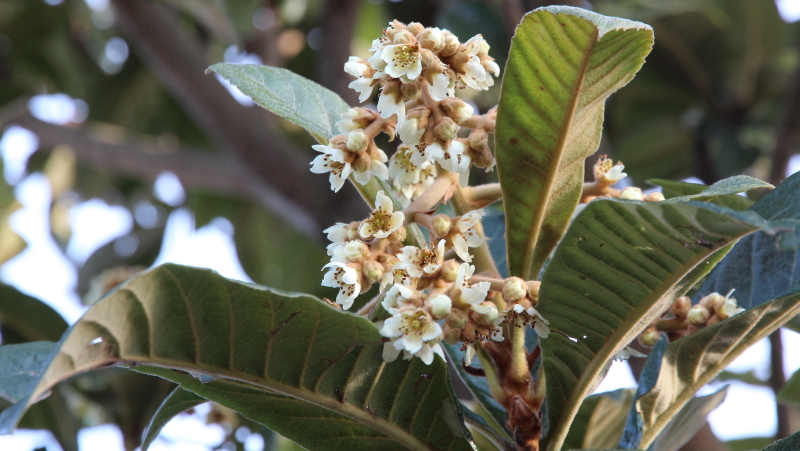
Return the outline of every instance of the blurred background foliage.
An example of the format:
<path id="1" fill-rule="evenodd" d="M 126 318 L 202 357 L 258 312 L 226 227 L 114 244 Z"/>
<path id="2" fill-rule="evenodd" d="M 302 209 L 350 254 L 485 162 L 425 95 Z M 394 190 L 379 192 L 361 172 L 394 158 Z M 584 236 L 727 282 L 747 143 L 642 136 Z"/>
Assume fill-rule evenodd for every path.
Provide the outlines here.
<path id="1" fill-rule="evenodd" d="M 64 252 L 72 235 L 69 210 L 95 197 L 129 210 L 136 220 L 132 232 L 97 249 L 85 262 L 75 262 L 78 294 L 85 297 L 93 285 L 101 293 L 153 262 L 163 244 L 166 219 L 178 207 L 192 211 L 198 229 L 220 216 L 231 223 L 237 254 L 243 269 L 253 281 L 283 289 L 333 296 L 319 285 L 325 258 L 323 227 L 365 216 L 367 210 L 351 186 L 334 196 L 327 187 L 327 179 L 309 173 L 312 140 L 302 130 L 235 96 L 204 68 L 219 61 L 255 63 L 286 67 L 337 92 L 352 105 L 357 101 L 342 66 L 349 55 L 367 56 L 371 41 L 392 18 L 448 28 L 463 40 L 482 32 L 502 68 L 514 28 L 525 11 L 557 2 L 529 0 L 0 0 L 0 128 L 23 127 L 37 135 L 40 148 L 27 160 L 26 173 L 42 172 L 50 183 L 52 199 L 50 218 L 52 237 Z M 790 157 L 797 150 L 800 86 L 798 67 L 798 25 L 783 22 L 773 0 L 596 0 L 565 3 L 648 23 L 655 29 L 656 44 L 640 74 L 608 102 L 605 135 L 599 152 L 622 160 L 633 183 L 645 187 L 649 178 L 681 179 L 693 176 L 708 184 L 742 172 L 778 183 L 785 175 Z M 80 377 L 61 387 L 27 416 L 25 427 L 51 429 L 66 451 L 77 450 L 76 431 L 82 427 L 110 422 L 120 425 L 127 449 L 135 449 L 150 415 L 170 390 L 169 384 L 120 369 Z M 4 343 L 58 338 L 67 325 L 54 310 L 10 287 L 0 285 L 0 331 Z M 8 225 L 8 216 L 19 208 L 12 185 L 20 180 L 0 181 L 0 264 L 23 251 L 26 244 Z M 35 104 L 47 96 L 62 95 L 75 108 L 71 120 L 56 122 L 36 114 Z M 168 203 L 154 195 L 153 182 L 166 171 L 175 175 L 187 192 L 184 202 Z M 499 85 L 468 99 L 483 113 L 497 103 Z M 216 411 L 214 420 L 256 427 L 237 415 Z M 494 181 L 495 173 L 472 174 L 477 181 Z M 718 442 L 702 442 L 700 449 L 726 449 Z M 241 450 L 243 441 L 232 435 L 229 441 Z"/>

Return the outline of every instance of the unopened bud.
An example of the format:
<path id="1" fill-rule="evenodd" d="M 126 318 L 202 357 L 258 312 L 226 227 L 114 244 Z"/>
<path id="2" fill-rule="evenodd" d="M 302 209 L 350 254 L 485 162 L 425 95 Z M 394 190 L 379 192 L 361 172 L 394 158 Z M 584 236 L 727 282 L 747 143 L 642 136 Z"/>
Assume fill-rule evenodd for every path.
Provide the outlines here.
<path id="1" fill-rule="evenodd" d="M 450 232 L 452 228 L 452 221 L 449 216 L 444 214 L 436 215 L 432 220 L 432 230 L 435 235 L 439 237 L 446 237 Z"/>
<path id="2" fill-rule="evenodd" d="M 650 347 L 654 347 L 658 342 L 660 338 L 660 334 L 657 329 L 651 327 L 647 327 L 639 336 L 639 341 L 643 346 Z"/>
<path id="3" fill-rule="evenodd" d="M 523 279 L 516 277 L 512 277 L 505 280 L 503 287 L 503 295 L 506 301 L 511 302 L 524 298 L 527 294 L 527 284 Z"/>
<path id="4" fill-rule="evenodd" d="M 665 199 L 664 195 L 660 192 L 653 192 L 644 196 L 644 201 L 647 202 L 660 202 L 665 200 Z"/>
<path id="5" fill-rule="evenodd" d="M 483 301 L 480 305 L 482 311 L 486 313 L 474 314 L 473 317 L 478 324 L 486 326 L 494 325 L 499 317 L 499 312 L 495 304 L 489 301 Z"/>
<path id="6" fill-rule="evenodd" d="M 403 83 L 400 90 L 404 99 L 407 100 L 413 100 L 419 97 L 420 93 L 420 88 L 418 83 Z"/>
<path id="7" fill-rule="evenodd" d="M 728 298 L 716 312 L 716 316 L 721 320 L 723 320 L 740 313 L 745 309 L 738 307 L 736 300 L 733 298 Z"/>
<path id="8" fill-rule="evenodd" d="M 348 134 L 346 144 L 347 149 L 353 152 L 358 152 L 362 150 L 368 145 L 369 139 L 363 131 L 359 129 L 353 131 Z"/>
<path id="9" fill-rule="evenodd" d="M 711 310 L 717 310 L 723 306 L 727 299 L 723 296 L 718 293 L 714 292 L 700 299 L 699 304 L 705 306 Z"/>
<path id="10" fill-rule="evenodd" d="M 375 282 L 381 279 L 384 273 L 384 268 L 382 264 L 378 262 L 374 261 L 366 261 L 363 266 L 362 271 L 363 276 L 370 285 Z"/>
<path id="11" fill-rule="evenodd" d="M 365 152 L 356 154 L 356 157 L 352 163 L 352 167 L 355 172 L 361 173 L 369 171 L 372 166 L 372 158 Z"/>
<path id="12" fill-rule="evenodd" d="M 468 313 L 462 310 L 456 309 L 451 309 L 446 319 L 446 325 L 452 328 L 456 329 L 460 329 L 464 327 L 468 320 Z"/>
<path id="13" fill-rule="evenodd" d="M 541 283 L 540 281 L 528 281 L 527 283 L 528 297 L 533 301 L 535 305 L 539 295 L 539 291 Z"/>
<path id="14" fill-rule="evenodd" d="M 460 45 L 460 43 L 457 37 L 448 31 L 444 36 L 444 43 L 442 48 L 440 51 L 440 56 L 448 57 L 454 55 L 458 49 Z"/>
<path id="15" fill-rule="evenodd" d="M 427 303 L 430 308 L 431 313 L 435 319 L 442 319 L 448 316 L 451 310 L 452 302 L 450 298 L 443 294 L 441 294 L 428 299 Z"/>
<path id="16" fill-rule="evenodd" d="M 444 117 L 436 124 L 435 129 L 436 136 L 440 139 L 444 141 L 448 141 L 456 138 L 458 133 L 459 127 L 453 120 L 448 117 Z"/>
<path id="17" fill-rule="evenodd" d="M 418 40 L 423 48 L 428 49 L 434 52 L 439 50 L 443 47 L 444 43 L 444 36 L 442 32 L 439 28 L 427 28 L 418 36 Z"/>
<path id="18" fill-rule="evenodd" d="M 623 189 L 620 195 L 621 199 L 629 200 L 642 201 L 643 199 L 643 195 L 641 189 L 637 187 L 628 187 Z"/>
<path id="19" fill-rule="evenodd" d="M 369 256 L 370 252 L 370 248 L 361 240 L 357 239 L 352 241 L 347 242 L 342 248 L 344 253 L 346 257 L 349 261 L 358 262 L 362 261 Z"/>
<path id="20" fill-rule="evenodd" d="M 676 319 L 683 321 L 687 316 L 688 312 L 691 307 L 691 301 L 689 297 L 685 296 L 681 296 L 674 302 L 670 308 L 670 310 Z"/>
<path id="21" fill-rule="evenodd" d="M 462 334 L 460 328 L 451 328 L 446 324 L 443 328 L 444 341 L 451 345 L 455 345 L 460 339 Z"/>
<path id="22" fill-rule="evenodd" d="M 425 27 L 421 24 L 416 22 L 412 22 L 407 25 L 407 30 L 411 33 L 415 35 L 417 35 L 425 31 Z"/>
<path id="23" fill-rule="evenodd" d="M 460 264 L 456 261 L 451 259 L 444 262 L 441 268 L 440 277 L 441 275 L 442 280 L 448 283 L 451 283 L 455 282 Z"/>
<path id="24" fill-rule="evenodd" d="M 393 44 L 415 44 L 416 40 L 413 34 L 407 30 L 399 30 L 393 35 L 392 40 Z"/>
<path id="25" fill-rule="evenodd" d="M 474 129 L 470 134 L 468 138 L 468 142 L 470 147 L 476 150 L 480 150 L 484 148 L 488 147 L 488 133 L 483 129 Z"/>
<path id="26" fill-rule="evenodd" d="M 448 97 L 441 102 L 442 109 L 446 115 L 457 123 L 460 124 L 473 116 L 474 112 L 474 108 L 462 100 L 455 97 Z"/>
<path id="27" fill-rule="evenodd" d="M 698 326 L 702 326 L 706 324 L 711 315 L 707 307 L 699 304 L 694 306 L 688 311 L 687 318 L 689 322 L 693 325 Z"/>
<path id="28" fill-rule="evenodd" d="M 407 230 L 405 226 L 401 226 L 391 233 L 387 238 L 389 242 L 396 243 L 400 243 L 404 242 L 407 236 Z"/>

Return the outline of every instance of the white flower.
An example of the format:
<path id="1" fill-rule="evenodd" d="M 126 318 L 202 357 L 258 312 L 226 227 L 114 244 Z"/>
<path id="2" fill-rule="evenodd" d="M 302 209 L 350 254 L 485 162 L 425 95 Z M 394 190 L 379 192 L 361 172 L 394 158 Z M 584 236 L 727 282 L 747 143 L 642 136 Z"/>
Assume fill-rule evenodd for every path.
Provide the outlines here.
<path id="1" fill-rule="evenodd" d="M 367 171 L 361 172 L 354 171 L 354 177 L 357 182 L 363 185 L 368 184 L 372 176 L 374 176 L 382 180 L 387 180 L 389 177 L 389 173 L 388 168 L 385 163 L 388 159 L 385 153 L 376 147 L 377 151 L 374 156 L 378 157 L 372 159 L 370 168 Z"/>
<path id="2" fill-rule="evenodd" d="M 486 77 L 486 72 L 478 57 L 472 56 L 464 66 L 465 74 L 459 74 L 459 79 L 463 86 L 467 86 L 477 90 L 486 90 L 489 86 Z"/>
<path id="3" fill-rule="evenodd" d="M 480 314 L 486 314 L 490 312 L 490 309 L 480 305 L 485 299 L 488 294 L 490 287 L 490 282 L 482 282 L 471 285 L 470 280 L 475 269 L 475 267 L 466 263 L 462 263 L 458 269 L 454 287 L 460 291 L 460 296 L 459 300 L 464 303 L 470 304 L 472 310 Z"/>
<path id="4" fill-rule="evenodd" d="M 345 181 L 352 171 L 351 165 L 346 162 L 344 152 L 339 149 L 323 145 L 313 145 L 312 148 L 323 154 L 317 156 L 311 163 L 311 172 L 319 174 L 330 172 L 330 180 L 331 188 L 334 192 L 338 192 L 343 186 Z"/>
<path id="5" fill-rule="evenodd" d="M 621 164 L 617 164 L 610 168 L 606 174 L 605 177 L 609 183 L 613 183 L 627 177 L 627 174 L 623 172 L 625 166 Z"/>
<path id="6" fill-rule="evenodd" d="M 422 68 L 418 47 L 412 45 L 388 45 L 381 50 L 381 59 L 387 64 L 383 71 L 390 76 L 396 78 L 403 76 L 410 80 L 414 80 L 421 74 Z"/>
<path id="7" fill-rule="evenodd" d="M 405 268 L 405 264 L 398 262 L 393 265 L 391 271 L 385 272 L 380 281 L 380 290 L 382 293 L 386 286 L 392 284 L 413 287 L 414 283 L 412 278 Z"/>
<path id="8" fill-rule="evenodd" d="M 426 161 L 431 163 L 444 157 L 445 151 L 438 142 L 434 141 L 431 145 L 421 148 L 419 146 L 412 148 L 411 162 L 420 167 Z"/>
<path id="9" fill-rule="evenodd" d="M 350 83 L 348 87 L 358 92 L 359 92 L 359 102 L 363 102 L 367 100 L 371 95 L 373 91 L 373 87 L 376 83 L 376 80 L 372 79 L 364 78 L 358 78 Z"/>
<path id="10" fill-rule="evenodd" d="M 375 53 L 368 59 L 368 61 L 371 67 L 378 72 L 374 75 L 373 74 L 373 79 L 381 78 L 384 74 L 385 68 L 387 67 L 387 63 L 382 58 L 382 50 L 386 47 L 385 42 L 381 39 L 376 39 L 373 42 L 372 48 L 369 50 Z M 376 76 L 380 73 L 380 77 Z"/>
<path id="11" fill-rule="evenodd" d="M 474 345 L 471 343 L 467 345 L 465 351 L 464 362 L 466 366 L 470 365 L 473 359 L 476 352 L 475 349 Z"/>
<path id="12" fill-rule="evenodd" d="M 438 323 L 424 310 L 420 308 L 407 308 L 386 319 L 383 326 L 380 330 L 381 335 L 390 338 L 397 338 L 392 345 L 396 351 L 402 350 L 421 358 L 425 364 L 432 364 L 434 352 L 444 359 L 444 354 L 439 342 L 442 337 L 442 330 Z M 392 357 L 392 353 L 385 352 L 384 356 Z M 393 357 L 397 358 L 398 352 Z"/>
<path id="13" fill-rule="evenodd" d="M 356 296 L 360 293 L 361 287 L 359 281 L 359 274 L 357 270 L 340 262 L 332 262 L 325 265 L 323 268 L 330 268 L 328 272 L 324 275 L 322 286 L 335 288 L 339 288 L 340 290 L 337 296 L 336 302 L 341 305 L 343 309 L 347 310 L 351 307 Z"/>
<path id="14" fill-rule="evenodd" d="M 430 275 L 436 273 L 443 263 L 445 250 L 445 240 L 440 240 L 436 248 L 420 248 L 413 246 L 407 246 L 402 249 L 400 254 L 397 255 L 398 259 L 405 265 L 404 268 L 408 273 L 412 277 L 418 278 L 424 275 Z"/>
<path id="15" fill-rule="evenodd" d="M 359 229 L 359 233 L 362 238 L 385 238 L 404 224 L 405 217 L 402 211 L 393 212 L 393 205 L 391 200 L 381 189 L 376 196 L 376 207 L 367 219 L 363 223 Z"/>
<path id="16" fill-rule="evenodd" d="M 614 360 L 620 361 L 627 360 L 631 357 L 635 357 L 642 358 L 647 357 L 647 355 L 640 352 L 633 348 L 629 345 L 622 350 L 614 356 Z"/>
<path id="17" fill-rule="evenodd" d="M 425 127 L 419 128 L 419 119 L 413 118 L 415 119 L 407 119 L 397 128 L 397 132 L 403 143 L 409 146 L 415 146 L 420 143 L 422 137 L 426 131 Z"/>
<path id="18" fill-rule="evenodd" d="M 404 120 L 405 114 L 405 104 L 398 90 L 397 92 L 389 94 L 381 93 L 377 106 L 377 108 L 380 113 L 382 118 L 387 119 L 396 113 L 397 117 L 398 126 L 403 125 L 400 123 Z"/>
<path id="19" fill-rule="evenodd" d="M 468 247 L 477 247 L 483 244 L 483 238 L 478 235 L 474 227 L 485 214 L 484 209 L 478 209 L 470 212 L 462 216 L 453 227 L 454 234 L 451 235 L 451 239 L 455 252 L 460 258 L 466 262 L 471 262 L 472 258 L 468 251 Z"/>
<path id="20" fill-rule="evenodd" d="M 450 94 L 450 89 L 454 87 L 454 84 L 448 75 L 444 73 L 437 72 L 430 77 L 431 81 L 428 87 L 431 97 L 438 101 L 444 100 Z"/>
<path id="21" fill-rule="evenodd" d="M 731 297 L 735 289 L 731 289 L 725 298 L 725 302 L 718 309 L 717 316 L 721 319 L 726 319 L 730 317 L 738 314 L 744 311 L 745 309 L 738 306 L 736 299 Z"/>
<path id="22" fill-rule="evenodd" d="M 361 58 L 354 56 L 350 56 L 348 62 L 344 64 L 344 70 L 349 74 L 359 78 L 364 76 L 364 72 L 370 67 L 365 64 L 361 63 Z"/>
<path id="23" fill-rule="evenodd" d="M 441 166 L 451 172 L 464 173 L 468 171 L 471 164 L 471 158 L 463 153 L 466 148 L 465 144 L 461 141 L 453 140 L 446 150 L 442 149 L 442 156 L 436 160 Z M 437 142 L 427 147 L 438 146 Z"/>
<path id="24" fill-rule="evenodd" d="M 413 307 L 414 306 L 406 301 L 410 300 L 416 296 L 415 290 L 407 286 L 395 284 L 388 290 L 381 303 L 384 309 L 389 313 L 393 315 L 398 313 L 401 308 L 409 306 Z"/>
<path id="25" fill-rule="evenodd" d="M 323 230 L 323 233 L 327 233 L 327 238 L 332 242 L 327 247 L 327 254 L 332 257 L 333 254 L 333 250 L 335 247 L 343 245 L 347 241 L 349 233 L 348 232 L 348 224 L 344 223 L 336 223 L 335 225 Z"/>
<path id="26" fill-rule="evenodd" d="M 518 315 L 523 316 L 523 323 L 529 324 L 532 320 L 534 323 L 534 329 L 538 336 L 542 338 L 548 338 L 550 333 L 549 326 L 550 322 L 543 317 L 534 307 L 525 308 L 519 304 L 514 304 L 511 310 Z"/>
<path id="27" fill-rule="evenodd" d="M 345 263 L 363 261 L 369 251 L 369 249 L 363 241 L 359 240 L 353 240 L 343 244 L 338 245 L 332 248 L 329 254 L 332 257 L 330 262 L 336 262 Z"/>
<path id="28" fill-rule="evenodd" d="M 408 146 L 402 144 L 391 158 L 389 164 L 389 179 L 392 180 L 393 187 L 399 192 L 401 199 L 401 203 L 405 207 L 434 182 L 436 175 L 436 166 L 427 161 L 423 161 L 421 165 L 414 164 L 411 159 L 415 152 Z"/>
<path id="29" fill-rule="evenodd" d="M 349 108 L 345 113 L 340 114 L 341 120 L 336 122 L 336 126 L 343 135 L 357 129 L 361 128 L 360 124 L 356 120 L 359 116 L 359 112 L 353 108 Z"/>

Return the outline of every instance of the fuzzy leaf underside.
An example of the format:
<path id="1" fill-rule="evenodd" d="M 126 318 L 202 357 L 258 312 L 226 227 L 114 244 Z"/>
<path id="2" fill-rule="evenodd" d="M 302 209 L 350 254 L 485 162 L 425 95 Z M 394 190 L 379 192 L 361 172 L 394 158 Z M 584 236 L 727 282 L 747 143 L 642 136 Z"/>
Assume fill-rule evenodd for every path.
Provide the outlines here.
<path id="1" fill-rule="evenodd" d="M 598 149 L 601 135 L 605 99 L 630 81 L 641 67 L 653 44 L 653 31 L 647 24 L 607 17 L 577 8 L 558 6 L 537 9 L 525 15 L 514 36 L 502 83 L 495 136 L 497 165 L 504 201 L 509 274 L 527 279 L 534 278 L 566 229 L 581 194 L 584 172 L 584 160 Z"/>
<path id="2" fill-rule="evenodd" d="M 568 449 L 586 448 L 591 449 L 609 449 L 615 447 L 619 441 L 623 431 L 627 414 L 635 393 L 634 389 L 620 389 L 613 391 L 591 395 L 582 403 L 565 442 L 564 447 Z"/>
<path id="3" fill-rule="evenodd" d="M 721 180 L 695 194 L 688 194 L 680 196 L 674 198 L 674 200 L 681 200 L 686 201 L 690 200 L 707 201 L 722 196 L 741 193 L 755 189 L 764 188 L 774 188 L 774 186 L 764 181 L 749 176 L 740 175 Z"/>
<path id="4" fill-rule="evenodd" d="M 626 346 L 679 296 L 683 294 L 712 268 L 738 239 L 765 224 L 762 218 L 749 212 L 738 212 L 711 204 L 692 202 L 666 202 L 648 203 L 625 201 L 597 200 L 590 203 L 574 221 L 559 245 L 544 274 L 537 308 L 551 323 L 549 327 L 577 340 L 574 342 L 560 333 L 554 333 L 541 343 L 547 384 L 547 398 L 551 429 L 549 449 L 559 449 L 582 400 L 592 392 L 603 376 L 612 358 Z"/>
<path id="5" fill-rule="evenodd" d="M 349 107 L 336 93 L 308 79 L 286 69 L 267 66 L 226 63 L 217 63 L 207 69 L 217 74 L 231 83 L 260 106 L 304 128 L 319 141 L 326 144 L 328 140 L 337 133 L 336 123 L 340 118 L 340 114 L 346 112 Z"/>
<path id="6" fill-rule="evenodd" d="M 800 288 L 773 301 L 762 304 L 726 320 L 700 330 L 672 343 L 667 347 L 656 386 L 637 402 L 642 413 L 644 430 L 641 446 L 645 447 L 654 441 L 666 424 L 695 394 L 703 386 L 709 382 L 745 350 L 775 330 L 800 312 Z"/>
<path id="7" fill-rule="evenodd" d="M 439 358 L 429 367 L 417 359 L 386 364 L 381 358 L 382 338 L 374 324 L 366 319 L 335 308 L 311 296 L 283 292 L 225 279 L 213 271 L 167 264 L 133 278 L 90 309 L 60 340 L 58 350 L 28 396 L 0 414 L 0 433 L 10 433 L 29 406 L 57 382 L 84 371 L 115 364 L 154 368 L 162 377 L 184 384 L 184 388 L 213 401 L 191 383 L 212 391 L 216 386 L 247 388 L 248 394 L 263 395 L 266 400 L 261 403 L 263 424 L 311 450 L 345 449 L 354 443 L 426 450 L 472 450 L 472 446 L 450 387 L 445 365 Z M 337 418 L 318 428 L 309 419 L 313 416 Z M 235 410 L 243 405 L 228 405 Z M 217 399 L 225 406 L 225 397 Z"/>
<path id="8" fill-rule="evenodd" d="M 195 394 L 180 387 L 176 387 L 163 401 L 151 419 L 142 436 L 141 451 L 147 451 L 152 442 L 157 438 L 160 431 L 171 419 L 183 412 L 207 401 L 206 399 Z"/>
<path id="9" fill-rule="evenodd" d="M 710 187 L 707 185 L 697 184 L 679 181 L 675 181 L 658 179 L 651 179 L 647 182 L 662 187 L 662 193 L 666 199 L 672 199 L 684 196 L 689 196 L 698 195 Z M 747 210 L 754 202 L 748 198 L 734 194 L 729 193 L 718 196 L 708 200 L 709 202 L 739 211 Z"/>

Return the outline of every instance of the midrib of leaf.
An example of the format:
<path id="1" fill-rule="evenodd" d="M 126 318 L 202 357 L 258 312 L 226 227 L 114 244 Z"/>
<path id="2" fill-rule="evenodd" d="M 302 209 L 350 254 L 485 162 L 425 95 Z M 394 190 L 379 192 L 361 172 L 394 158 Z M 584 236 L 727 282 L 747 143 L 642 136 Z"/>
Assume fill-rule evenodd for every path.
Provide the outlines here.
<path id="1" fill-rule="evenodd" d="M 598 29 L 594 28 L 590 40 L 590 45 L 583 55 L 578 76 L 572 87 L 566 111 L 566 119 L 560 130 L 555 129 L 553 124 L 548 120 L 548 125 L 560 134 L 555 149 L 555 155 L 551 169 L 546 175 L 544 185 L 545 191 L 544 201 L 538 202 L 534 214 L 535 220 L 531 225 L 529 231 L 523 258 L 523 265 L 520 271 L 520 276 L 527 280 L 532 277 L 531 273 L 536 242 L 539 238 L 553 187 L 555 184 L 556 176 L 561 168 L 561 160 L 566 152 L 564 150 L 569 140 L 574 114 L 577 109 L 583 83 L 587 74 L 592 52 L 598 39 Z M 573 42 L 569 33 L 565 33 L 567 39 L 579 50 L 581 49 Z M 522 164 L 528 163 L 515 153 L 515 159 Z M 540 111 L 539 115 L 546 119 L 547 116 Z M 537 106 L 529 101 L 529 104 L 538 110 Z M 542 60 L 547 61 L 545 57 L 541 54 Z M 547 20 L 541 23 L 546 26 Z M 553 95 L 548 87 L 547 91 Z M 550 64 L 547 68 L 552 70 Z"/>
<path id="2" fill-rule="evenodd" d="M 701 371 L 699 366 L 695 368 L 694 375 L 695 382 L 685 387 L 674 399 L 664 411 L 659 413 L 652 425 L 648 427 L 645 420 L 645 426 L 640 447 L 647 448 L 679 410 L 692 399 L 697 391 L 708 383 L 734 360 L 746 349 L 750 347 L 793 317 L 800 314 L 800 303 L 797 303 L 794 308 L 779 315 L 765 327 L 760 323 L 760 319 L 768 312 L 768 308 L 762 308 L 757 318 L 753 319 L 750 326 L 741 335 L 746 336 L 757 326 L 763 326 L 758 329 L 763 332 L 752 335 L 749 340 L 737 341 L 736 345 L 727 352 L 724 357 L 714 364 L 706 367 L 705 371 Z M 710 338 L 703 348 L 703 354 L 715 340 Z M 722 332 L 722 328 L 715 330 L 715 338 Z"/>

